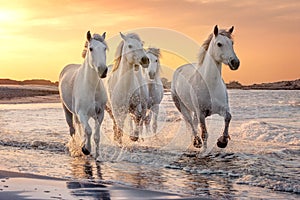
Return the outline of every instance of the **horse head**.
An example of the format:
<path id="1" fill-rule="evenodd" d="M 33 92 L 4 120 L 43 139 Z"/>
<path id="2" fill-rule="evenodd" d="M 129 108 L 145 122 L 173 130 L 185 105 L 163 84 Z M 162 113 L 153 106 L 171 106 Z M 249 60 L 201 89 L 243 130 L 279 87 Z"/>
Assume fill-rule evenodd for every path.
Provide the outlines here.
<path id="1" fill-rule="evenodd" d="M 92 38 L 89 30 L 87 33 L 87 47 L 85 59 L 87 59 L 87 61 L 90 67 L 91 67 L 97 72 L 99 77 L 101 78 L 105 78 L 107 74 L 108 69 L 106 65 L 106 53 L 107 45 L 104 40 L 106 35 L 105 31 L 101 36 L 98 34 L 94 34 Z"/>
<path id="2" fill-rule="evenodd" d="M 159 73 L 160 68 L 160 64 L 159 60 L 160 56 L 160 49 L 156 48 L 148 48 L 147 53 L 148 59 L 149 57 L 150 63 L 148 69 L 148 75 L 151 80 L 152 80 L 156 77 L 157 73 Z"/>
<path id="3" fill-rule="evenodd" d="M 233 46 L 232 33 L 234 29 L 233 25 L 228 31 L 224 30 L 219 30 L 217 24 L 214 28 L 213 37 L 211 43 L 212 55 L 217 62 L 220 62 L 225 64 L 229 66 L 231 70 L 236 70 L 239 68 L 240 62 L 234 51 Z"/>
<path id="4" fill-rule="evenodd" d="M 122 38 L 124 43 L 123 46 L 122 52 L 122 56 L 125 56 L 126 59 L 129 64 L 135 67 L 136 70 L 138 70 L 140 65 L 144 68 L 147 68 L 149 64 L 149 60 L 143 48 L 143 43 L 138 36 L 139 35 L 133 34 L 129 34 L 125 35 L 121 33 L 120 32 L 121 38 Z"/>

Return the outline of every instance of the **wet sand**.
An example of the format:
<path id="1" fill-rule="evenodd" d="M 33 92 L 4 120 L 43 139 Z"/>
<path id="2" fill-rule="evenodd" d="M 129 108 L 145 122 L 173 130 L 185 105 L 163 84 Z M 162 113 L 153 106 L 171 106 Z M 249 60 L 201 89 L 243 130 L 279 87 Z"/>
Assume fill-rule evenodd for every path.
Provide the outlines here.
<path id="1" fill-rule="evenodd" d="M 0 199 L 7 199 L 11 200 L 18 199 L 92 199 L 168 199 L 196 199 L 192 197 L 155 191 L 145 190 L 115 185 L 104 184 L 100 182 L 82 182 L 55 178 L 44 176 L 0 170 Z M 49 86 L 31 86 L 0 85 L 0 104 L 38 103 L 56 103 L 60 101 L 57 92 L 57 88 Z"/>
<path id="2" fill-rule="evenodd" d="M 175 194 L 131 188 L 122 186 L 105 184 L 98 182 L 82 182 L 60 179 L 37 175 L 13 172 L 0 170 L 0 199 L 53 199 L 124 199 L 172 199 L 197 199 L 189 196 L 182 196 Z"/>

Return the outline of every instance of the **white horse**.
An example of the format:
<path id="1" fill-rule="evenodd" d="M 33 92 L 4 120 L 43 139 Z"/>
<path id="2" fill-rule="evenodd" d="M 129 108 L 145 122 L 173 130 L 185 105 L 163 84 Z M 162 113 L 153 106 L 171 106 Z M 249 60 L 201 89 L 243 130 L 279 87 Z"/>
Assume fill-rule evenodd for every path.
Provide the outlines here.
<path id="1" fill-rule="evenodd" d="M 233 45 L 232 34 L 234 27 L 231 27 L 228 31 L 224 30 L 219 30 L 217 26 L 215 26 L 214 31 L 203 44 L 200 51 L 198 65 L 187 64 L 180 67 L 174 72 L 171 90 L 172 88 L 172 96 L 176 106 L 183 116 L 188 125 L 192 128 L 192 132 L 194 136 L 193 145 L 199 149 L 202 145 L 201 138 L 197 135 L 199 121 L 202 132 L 202 139 L 206 148 L 207 144 L 207 138 L 208 136 L 205 122 L 205 118 L 213 114 L 218 114 L 224 117 L 225 121 L 225 126 L 223 134 L 218 140 L 217 145 L 220 148 L 226 148 L 229 138 L 228 129 L 231 118 L 228 102 L 228 97 L 227 90 L 221 75 L 222 63 L 229 66 L 231 70 L 237 70 L 240 64 L 240 62 L 233 49 Z"/>
<path id="2" fill-rule="evenodd" d="M 70 133 L 71 137 L 75 134 L 74 123 L 79 123 L 81 130 L 84 130 L 84 138 L 82 151 L 85 155 L 89 155 L 91 151 L 91 143 L 90 139 L 92 134 L 92 130 L 88 122 L 91 117 L 95 120 L 95 127 L 94 140 L 96 147 L 96 158 L 99 154 L 100 136 L 100 126 L 103 120 L 105 107 L 107 100 L 107 95 L 101 78 L 105 78 L 107 73 L 106 58 L 106 53 L 107 45 L 104 40 L 105 38 L 105 33 L 101 36 L 98 34 L 94 34 L 93 38 L 88 30 L 87 37 L 86 48 L 83 53 L 84 61 L 82 65 L 76 64 L 68 64 L 62 71 L 59 78 L 59 91 L 65 114 L 66 120 L 69 126 Z"/>
<path id="3" fill-rule="evenodd" d="M 143 48 L 143 43 L 137 34 L 131 33 L 126 35 L 120 34 L 123 40 L 122 40 L 117 49 L 115 56 L 115 62 L 110 76 L 108 80 L 108 87 L 109 99 L 108 110 L 114 122 L 114 137 L 120 144 L 123 131 L 125 118 L 129 115 L 131 116 L 135 123 L 135 129 L 133 133 L 130 133 L 130 139 L 133 141 L 137 141 L 142 128 L 142 120 L 146 114 L 147 108 L 148 90 L 145 78 L 144 78 L 140 69 L 140 65 L 145 68 L 149 66 L 149 60 Z"/>
<path id="4" fill-rule="evenodd" d="M 155 135 L 157 131 L 157 120 L 159 112 L 159 105 L 161 102 L 163 97 L 164 91 L 163 85 L 160 76 L 161 67 L 160 62 L 160 55 L 161 57 L 160 49 L 156 48 L 148 48 L 146 52 L 147 55 L 150 61 L 149 67 L 144 69 L 144 75 L 147 81 L 149 93 L 148 105 L 148 109 L 150 109 L 151 110 L 145 120 L 145 124 L 147 128 L 148 133 L 150 129 L 151 128 L 149 128 L 151 120 L 153 120 L 152 126 L 152 130 Z"/>

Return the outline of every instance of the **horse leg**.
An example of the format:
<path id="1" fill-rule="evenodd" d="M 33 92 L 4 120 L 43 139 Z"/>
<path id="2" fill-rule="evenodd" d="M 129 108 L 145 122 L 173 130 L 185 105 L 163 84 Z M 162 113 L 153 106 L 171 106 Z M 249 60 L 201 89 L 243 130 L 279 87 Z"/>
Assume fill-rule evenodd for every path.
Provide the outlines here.
<path id="1" fill-rule="evenodd" d="M 139 139 L 139 134 L 142 129 L 141 128 L 142 124 L 141 121 L 142 123 L 142 119 L 141 115 L 137 115 L 139 116 L 136 116 L 133 118 L 135 125 L 134 129 L 133 134 L 130 135 L 130 139 L 135 142 L 136 141 Z"/>
<path id="2" fill-rule="evenodd" d="M 79 121 L 84 131 L 84 146 L 82 147 L 82 151 L 85 155 L 89 155 L 91 151 L 91 144 L 90 139 L 92 134 L 92 130 L 89 124 L 88 123 L 88 116 L 84 114 L 80 113 L 79 112 L 78 117 Z"/>
<path id="3" fill-rule="evenodd" d="M 145 122 L 146 132 L 149 133 L 150 133 L 150 125 L 152 116 L 152 112 L 149 112 L 148 115 L 145 116 L 143 120 Z"/>
<path id="4" fill-rule="evenodd" d="M 204 149 L 205 148 L 207 147 L 207 143 L 208 135 L 205 121 L 205 117 L 204 115 L 200 115 L 200 119 L 201 135 L 204 145 Z"/>
<path id="5" fill-rule="evenodd" d="M 159 104 L 157 104 L 153 106 L 152 109 L 153 113 L 154 113 L 153 117 L 153 121 L 152 128 L 154 134 L 156 134 L 157 130 L 157 123 L 159 111 Z"/>
<path id="6" fill-rule="evenodd" d="M 103 121 L 104 117 L 104 112 L 103 110 L 99 110 L 99 112 L 97 112 L 97 118 L 95 120 L 95 129 L 94 140 L 96 147 L 96 159 L 99 155 L 100 149 L 99 150 L 100 146 L 100 127 Z"/>
<path id="7" fill-rule="evenodd" d="M 191 126 L 193 135 L 194 135 L 193 146 L 196 148 L 201 148 L 202 144 L 200 137 L 197 135 L 197 131 L 193 123 L 194 123 L 190 112 L 183 103 L 181 103 L 180 99 L 178 97 L 175 93 L 172 93 L 172 97 L 176 107 L 181 112 L 183 116 L 185 121 Z"/>
<path id="8" fill-rule="evenodd" d="M 225 122 L 225 126 L 223 134 L 223 136 L 222 136 L 218 139 L 217 146 L 220 148 L 224 148 L 226 147 L 228 143 L 228 139 L 230 139 L 230 137 L 228 133 L 228 130 L 231 119 L 231 115 L 227 110 L 224 117 Z"/>
<path id="9" fill-rule="evenodd" d="M 70 136 L 73 137 L 74 133 L 75 135 L 75 130 L 73 122 L 73 113 L 70 112 L 67 107 L 63 104 L 63 108 L 65 115 L 67 123 L 69 127 Z"/>
<path id="10" fill-rule="evenodd" d="M 113 115 L 112 110 L 107 106 L 106 105 L 105 109 L 109 115 L 113 122 L 114 139 L 114 141 L 116 141 L 120 144 L 122 144 L 122 142 L 121 138 L 123 134 L 121 129 L 118 126 L 114 116 Z"/>

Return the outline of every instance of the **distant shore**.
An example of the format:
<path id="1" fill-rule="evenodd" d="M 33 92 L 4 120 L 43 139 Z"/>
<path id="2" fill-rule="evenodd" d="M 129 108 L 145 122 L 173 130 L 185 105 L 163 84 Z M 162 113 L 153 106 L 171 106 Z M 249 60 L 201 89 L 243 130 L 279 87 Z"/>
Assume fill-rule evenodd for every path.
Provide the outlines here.
<path id="1" fill-rule="evenodd" d="M 226 84 L 228 89 L 235 89 L 254 90 L 300 90 L 300 79 L 295 79 L 297 80 L 285 81 L 281 81 L 269 83 L 264 83 L 248 85 L 245 86 L 236 81 L 233 81 L 227 84 Z"/>
<path id="2" fill-rule="evenodd" d="M 52 82 L 48 80 L 43 80 L 39 79 L 33 80 L 18 81 L 7 79 L 0 79 L 0 103 L 3 104 L 28 103 L 56 103 L 60 102 L 59 97 L 58 87 L 58 82 Z M 282 81 L 271 83 L 265 83 L 249 85 L 245 86 L 236 81 L 233 81 L 227 84 L 226 84 L 228 89 L 256 90 L 300 90 L 300 79 L 289 81 Z M 167 79 L 163 78 L 163 82 L 165 89 L 165 91 L 169 91 L 171 83 Z"/>
<path id="3" fill-rule="evenodd" d="M 37 85 L 0 85 L 0 103 L 3 104 L 9 104 L 30 103 L 56 103 L 60 102 L 58 92 L 57 86 Z"/>
<path id="4" fill-rule="evenodd" d="M 228 83 L 226 83 L 227 89 L 233 89 L 252 90 L 300 90 L 300 79 L 295 79 L 297 80 L 281 81 L 269 83 L 264 83 L 248 85 L 243 85 L 237 81 L 232 81 Z M 170 89 L 171 87 L 171 82 L 165 78 L 162 78 L 162 81 L 165 89 Z"/>

